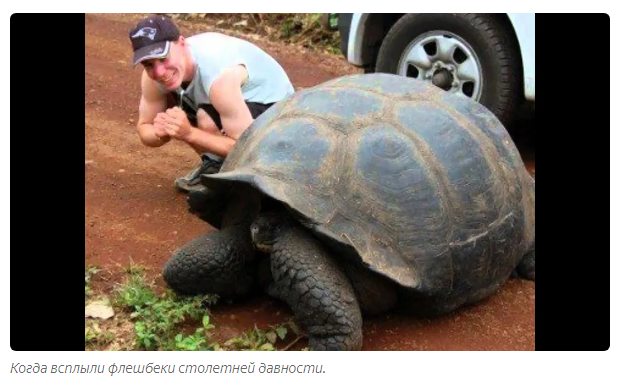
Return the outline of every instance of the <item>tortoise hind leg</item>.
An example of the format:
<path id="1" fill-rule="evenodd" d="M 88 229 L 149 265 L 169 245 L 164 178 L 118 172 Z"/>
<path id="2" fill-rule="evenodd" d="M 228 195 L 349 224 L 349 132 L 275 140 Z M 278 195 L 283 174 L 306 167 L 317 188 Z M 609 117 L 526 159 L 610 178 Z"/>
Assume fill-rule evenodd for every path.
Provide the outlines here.
<path id="1" fill-rule="evenodd" d="M 370 316 L 381 314 L 392 309 L 397 304 L 397 296 L 396 287 L 389 281 L 364 267 L 349 263 L 344 265 L 345 272 L 351 283 L 360 305 L 363 315 Z"/>
<path id="2" fill-rule="evenodd" d="M 515 272 L 513 272 L 513 276 L 535 281 L 535 247 L 534 242 L 531 248 L 526 253 L 515 269 Z"/>
<path id="3" fill-rule="evenodd" d="M 530 280 L 535 281 L 535 236 L 532 237 L 531 244 L 521 260 L 516 267 L 512 275 L 514 277 L 519 277 Z M 534 235 L 535 219 L 534 215 L 535 201 L 535 181 L 529 173 L 526 173 L 529 189 L 524 192 L 527 192 L 526 207 L 529 207 L 528 214 L 529 225 Z"/>
<path id="4" fill-rule="evenodd" d="M 349 281 L 338 265 L 319 242 L 303 229 L 294 227 L 285 232 L 275 243 L 271 257 L 271 270 L 275 285 L 274 291 L 291 307 L 300 325 L 307 330 L 309 337 L 309 345 L 312 350 L 359 350 L 362 346 L 362 318 L 358 302 Z"/>

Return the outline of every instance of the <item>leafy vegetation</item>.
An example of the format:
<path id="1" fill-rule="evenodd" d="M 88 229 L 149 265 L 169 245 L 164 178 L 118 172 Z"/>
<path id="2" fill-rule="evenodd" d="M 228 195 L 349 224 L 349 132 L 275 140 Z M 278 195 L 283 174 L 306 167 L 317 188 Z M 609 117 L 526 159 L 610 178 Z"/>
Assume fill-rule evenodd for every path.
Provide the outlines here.
<path id="1" fill-rule="evenodd" d="M 277 351 L 275 344 L 286 339 L 289 327 L 297 336 L 297 340 L 301 338 L 297 327 L 293 322 L 272 326 L 266 330 L 258 329 L 256 325 L 254 329 L 221 343 L 215 341 L 211 331 L 216 327 L 211 320 L 210 306 L 216 303 L 219 297 L 210 295 L 189 297 L 180 297 L 170 290 L 158 295 L 153 282 L 148 284 L 144 267 L 132 264 L 124 269 L 125 275 L 123 282 L 118 284 L 114 290 L 111 304 L 116 311 L 115 319 L 97 322 L 86 318 L 85 329 L 85 348 L 117 350 L 211 351 L 238 350 L 263 351 Z M 88 286 L 91 276 L 97 269 L 86 267 L 86 302 L 93 293 Z"/>
<path id="2" fill-rule="evenodd" d="M 232 14 L 218 13 L 189 13 L 187 14 L 166 14 L 174 19 L 178 19 L 205 22 L 219 28 L 228 29 L 261 36 L 276 40 L 298 45 L 304 48 L 323 50 L 337 55 L 341 55 L 340 46 L 340 35 L 336 28 L 337 24 L 337 14 L 309 13 L 279 13 L 275 14 L 253 13 Z"/>
<path id="3" fill-rule="evenodd" d="M 149 350 L 216 350 L 216 345 L 210 342 L 211 330 L 215 327 L 210 322 L 208 306 L 216 302 L 217 297 L 207 296 L 200 296 L 185 298 L 180 298 L 171 291 L 167 291 L 163 294 L 157 295 L 152 284 L 148 284 L 143 271 L 135 267 L 127 273 L 126 281 L 116 289 L 113 305 L 130 314 L 130 319 L 134 322 L 135 345 L 138 349 Z M 192 333 L 180 333 L 182 328 L 196 325 Z"/>
<path id="4" fill-rule="evenodd" d="M 89 296 L 91 296 L 93 292 L 90 286 L 91 282 L 91 277 L 100 270 L 99 269 L 99 268 L 95 266 L 86 266 L 85 269 L 85 298 L 86 302 Z"/>

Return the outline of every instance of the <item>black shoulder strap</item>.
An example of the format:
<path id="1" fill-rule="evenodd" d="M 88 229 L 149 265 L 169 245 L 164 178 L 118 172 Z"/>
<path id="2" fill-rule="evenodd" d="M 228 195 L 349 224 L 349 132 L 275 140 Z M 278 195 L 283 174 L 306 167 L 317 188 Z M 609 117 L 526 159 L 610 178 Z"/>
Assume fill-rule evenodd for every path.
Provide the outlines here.
<path id="1" fill-rule="evenodd" d="M 196 115 L 197 109 L 184 98 L 183 99 L 183 94 L 176 91 L 170 91 L 175 100 L 178 106 L 182 108 L 186 112 L 189 122 L 196 126 Z"/>

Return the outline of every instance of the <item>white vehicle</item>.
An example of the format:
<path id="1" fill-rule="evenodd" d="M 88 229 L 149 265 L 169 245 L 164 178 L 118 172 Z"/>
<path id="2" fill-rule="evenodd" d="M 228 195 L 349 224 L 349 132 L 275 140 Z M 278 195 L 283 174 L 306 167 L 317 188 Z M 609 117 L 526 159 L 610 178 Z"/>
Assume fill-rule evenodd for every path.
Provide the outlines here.
<path id="1" fill-rule="evenodd" d="M 535 13 L 519 14 L 515 13 L 495 14 L 377 14 L 354 13 L 350 14 L 338 14 L 338 27 L 341 37 L 341 50 L 348 62 L 369 72 L 385 72 L 426 80 L 449 92 L 461 94 L 478 101 L 487 107 L 507 126 L 524 101 L 530 101 L 533 109 L 535 98 Z"/>

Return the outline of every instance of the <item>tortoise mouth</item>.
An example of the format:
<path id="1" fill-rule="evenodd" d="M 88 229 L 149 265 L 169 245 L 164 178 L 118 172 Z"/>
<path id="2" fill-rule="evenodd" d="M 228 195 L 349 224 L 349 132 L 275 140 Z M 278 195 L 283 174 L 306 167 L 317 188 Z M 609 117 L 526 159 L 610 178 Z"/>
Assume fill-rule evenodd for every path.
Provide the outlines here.
<path id="1" fill-rule="evenodd" d="M 272 244 L 269 244 L 261 242 L 256 242 L 255 245 L 256 249 L 264 253 L 266 253 L 270 254 L 272 251 Z"/>

